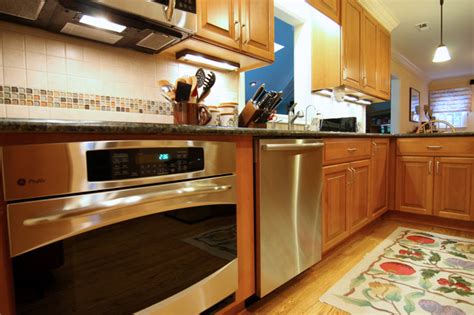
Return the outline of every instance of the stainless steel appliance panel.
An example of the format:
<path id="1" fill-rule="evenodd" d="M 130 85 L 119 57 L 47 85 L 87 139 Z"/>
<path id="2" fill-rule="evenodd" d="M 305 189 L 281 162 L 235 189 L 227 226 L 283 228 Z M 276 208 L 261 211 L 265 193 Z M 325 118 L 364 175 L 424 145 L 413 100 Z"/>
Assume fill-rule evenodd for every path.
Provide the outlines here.
<path id="1" fill-rule="evenodd" d="M 307 139 L 271 139 L 258 141 L 256 149 L 257 207 L 256 211 L 257 241 L 257 294 L 261 298 L 311 266 L 321 259 L 322 246 L 321 233 L 322 152 L 323 143 L 319 140 Z"/>
<path id="2" fill-rule="evenodd" d="M 144 141 L 115 141 L 81 142 L 51 144 L 29 145 L 7 146 L 2 148 L 4 191 L 6 200 L 14 200 L 86 192 L 116 188 L 135 186 L 199 178 L 220 175 L 235 173 L 235 144 L 223 142 L 179 141 L 158 141 L 146 140 Z M 202 148 L 204 152 L 204 170 L 161 176 L 155 176 L 109 181 L 88 181 L 87 172 L 87 152 L 101 150 L 145 148 Z"/>
<path id="3" fill-rule="evenodd" d="M 223 205 L 236 203 L 235 182 L 235 175 L 207 179 L 188 181 L 178 183 L 158 185 L 83 195 L 32 201 L 19 202 L 8 204 L 7 209 L 11 257 L 13 257 L 26 252 L 69 237 L 87 232 L 105 226 L 139 217 L 172 210 L 209 205 Z"/>

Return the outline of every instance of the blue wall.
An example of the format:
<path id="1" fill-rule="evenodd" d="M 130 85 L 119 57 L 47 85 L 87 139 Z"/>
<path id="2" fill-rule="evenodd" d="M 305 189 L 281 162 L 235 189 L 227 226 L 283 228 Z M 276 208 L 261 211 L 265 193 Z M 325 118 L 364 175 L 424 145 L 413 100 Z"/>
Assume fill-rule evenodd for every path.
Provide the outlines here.
<path id="1" fill-rule="evenodd" d="M 271 90 L 277 91 L 284 90 L 283 100 L 278 109 L 278 113 L 285 114 L 287 113 L 287 106 L 290 101 L 294 101 L 294 27 L 275 17 L 275 42 L 285 47 L 275 54 L 275 61 L 272 65 L 254 70 L 249 71 L 245 73 L 245 92 L 246 100 L 250 99 L 258 87 L 263 83 L 265 83 L 267 92 Z M 252 87 L 250 85 L 251 82 L 257 82 L 256 86 Z"/>

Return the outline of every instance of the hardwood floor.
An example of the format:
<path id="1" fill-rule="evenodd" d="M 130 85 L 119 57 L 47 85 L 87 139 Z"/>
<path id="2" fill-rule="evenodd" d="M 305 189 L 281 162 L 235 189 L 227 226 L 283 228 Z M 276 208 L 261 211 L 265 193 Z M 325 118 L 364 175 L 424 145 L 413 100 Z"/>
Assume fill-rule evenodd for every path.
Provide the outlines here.
<path id="1" fill-rule="evenodd" d="M 357 233 L 347 241 L 327 254 L 322 261 L 264 298 L 252 304 L 239 315 L 257 314 L 349 314 L 319 301 L 320 296 L 356 265 L 366 254 L 372 250 L 398 227 L 404 227 L 413 228 L 450 235 L 474 239 L 474 232 L 469 232 L 451 229 L 397 221 L 386 217 L 382 217 Z"/>

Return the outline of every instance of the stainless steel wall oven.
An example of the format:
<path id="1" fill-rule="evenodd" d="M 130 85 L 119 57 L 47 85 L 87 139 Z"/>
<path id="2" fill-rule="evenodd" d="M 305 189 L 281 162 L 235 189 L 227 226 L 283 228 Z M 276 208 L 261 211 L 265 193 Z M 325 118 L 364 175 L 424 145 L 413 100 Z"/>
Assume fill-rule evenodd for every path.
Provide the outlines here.
<path id="1" fill-rule="evenodd" d="M 195 314 L 205 311 L 231 296 L 237 289 L 235 147 L 233 143 L 188 141 L 104 141 L 11 146 L 2 148 L 4 191 L 6 197 L 11 254 L 13 267 L 17 314 Z"/>

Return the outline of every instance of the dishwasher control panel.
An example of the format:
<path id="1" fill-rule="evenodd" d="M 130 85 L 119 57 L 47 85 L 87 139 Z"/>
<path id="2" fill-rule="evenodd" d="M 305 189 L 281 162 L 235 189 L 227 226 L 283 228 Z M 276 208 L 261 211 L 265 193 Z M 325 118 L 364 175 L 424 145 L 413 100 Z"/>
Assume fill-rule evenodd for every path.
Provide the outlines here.
<path id="1" fill-rule="evenodd" d="M 144 148 L 142 149 L 124 149 L 96 150 L 87 152 L 87 170 L 89 182 L 114 180 L 167 175 L 190 172 L 199 171 L 204 169 L 204 155 L 203 148 Z"/>

